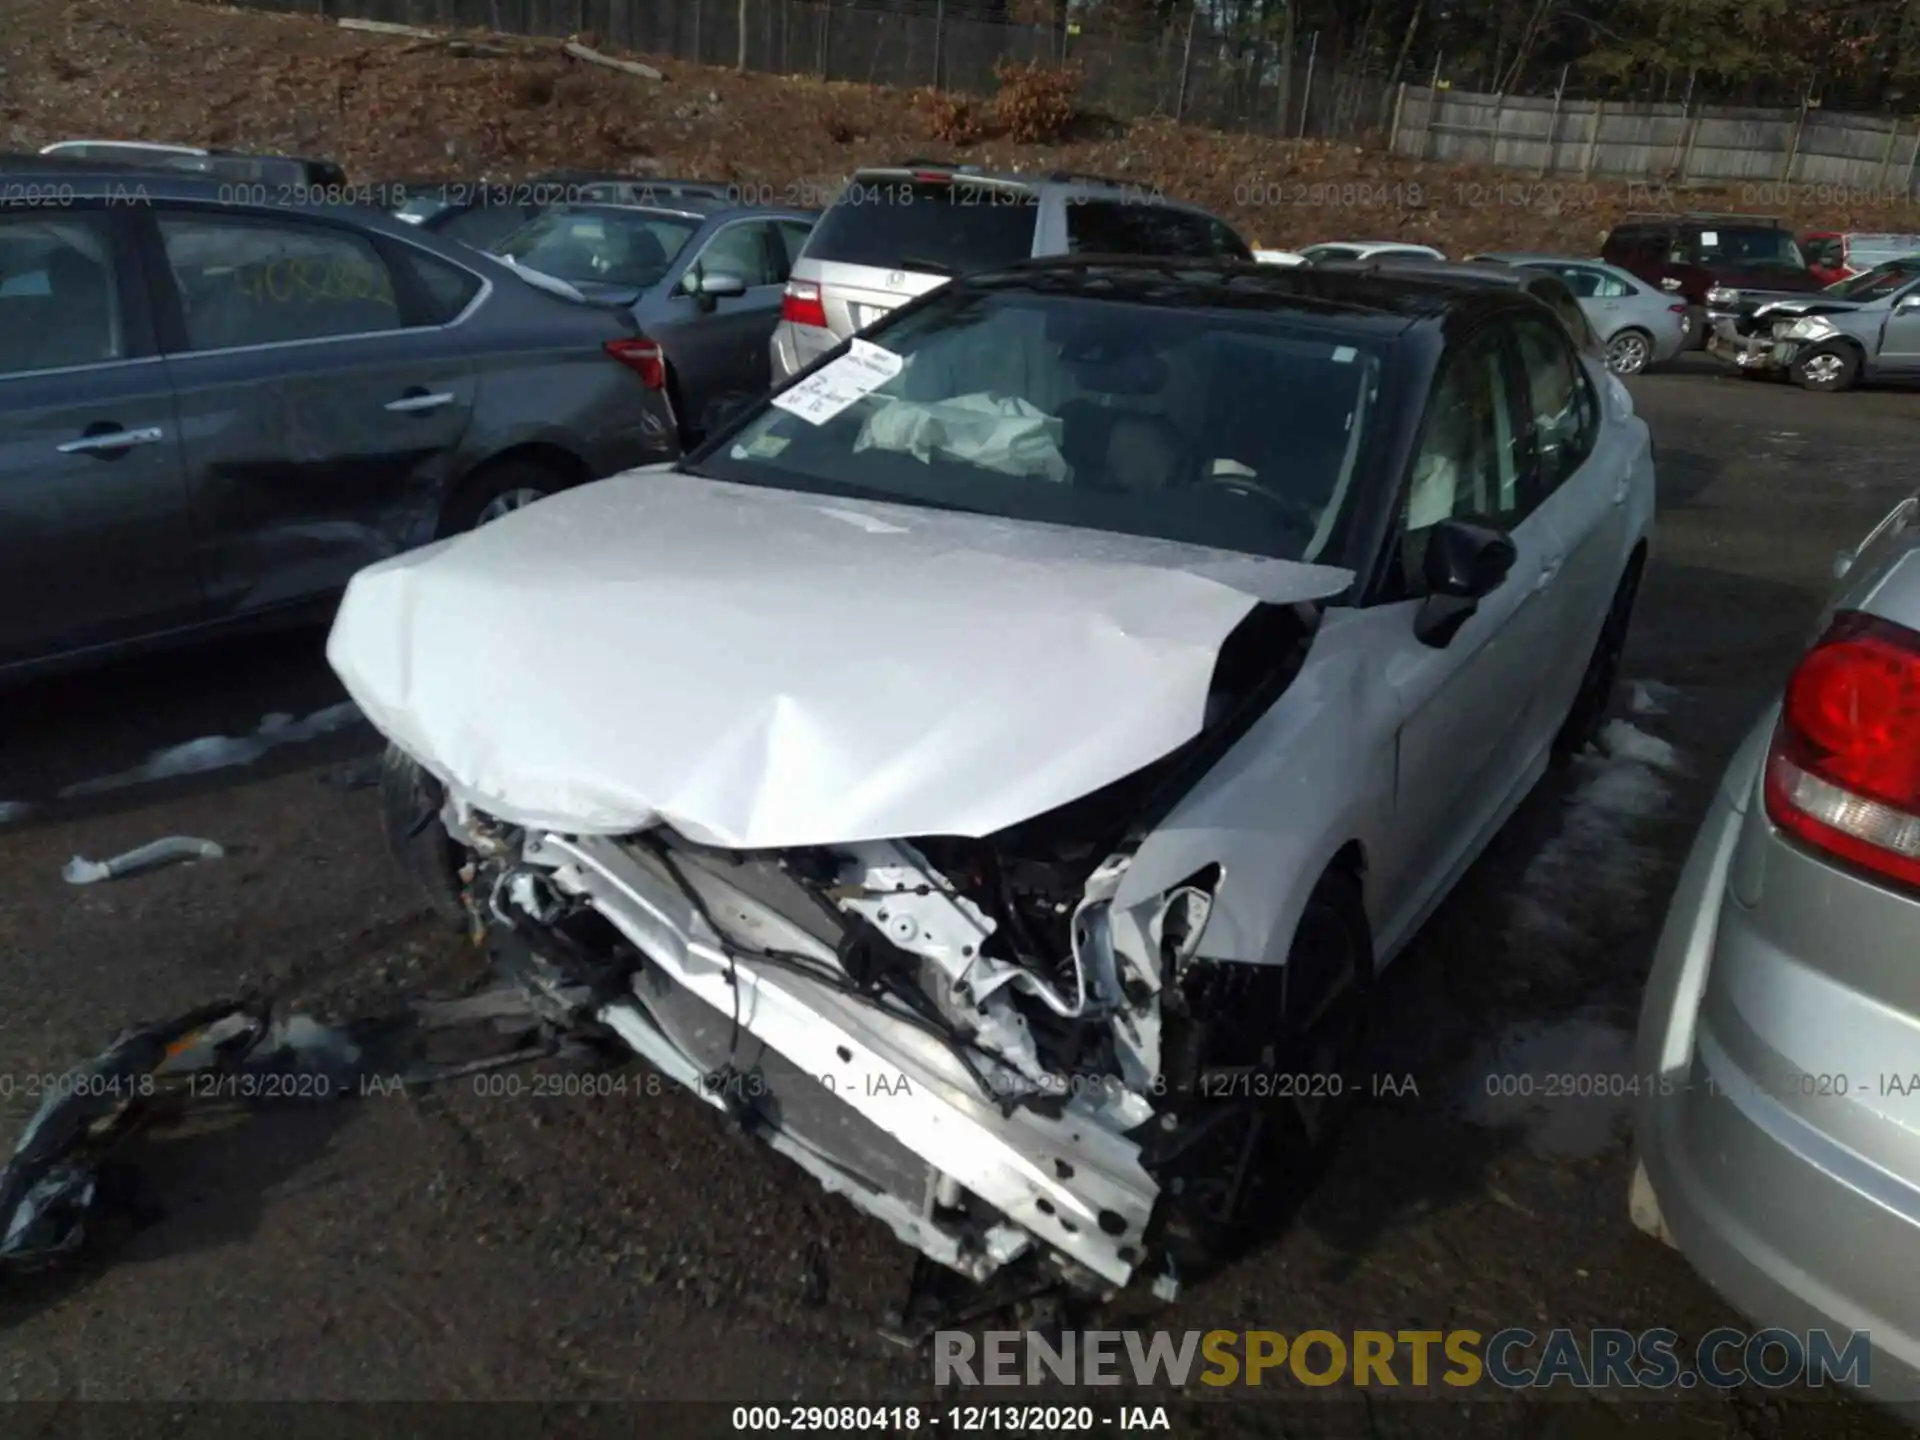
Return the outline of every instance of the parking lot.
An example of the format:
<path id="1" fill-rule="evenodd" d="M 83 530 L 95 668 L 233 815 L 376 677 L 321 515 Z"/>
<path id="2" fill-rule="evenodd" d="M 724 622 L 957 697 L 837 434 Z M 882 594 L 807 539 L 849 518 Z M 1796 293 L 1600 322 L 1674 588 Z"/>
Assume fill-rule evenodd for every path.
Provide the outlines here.
<path id="1" fill-rule="evenodd" d="M 1668 889 L 1718 770 L 1814 621 L 1833 559 L 1911 490 L 1920 408 L 1898 391 L 1824 396 L 1739 378 L 1695 359 L 1631 383 L 1658 446 L 1661 514 L 1607 753 L 1543 785 L 1388 975 L 1372 1066 L 1389 1083 L 1361 1114 L 1335 1168 L 1286 1235 L 1218 1281 L 1187 1291 L 1153 1324 L 1178 1329 L 1671 1327 L 1688 1338 L 1733 1319 L 1680 1260 L 1629 1225 L 1623 1100 L 1507 1096 L 1498 1077 L 1626 1073 L 1635 1006 Z M 6 1294 L 0 1367 L 10 1399 L 339 1400 L 882 1400 L 926 1393 L 927 1365 L 876 1334 L 906 1284 L 910 1256 L 881 1229 L 684 1095 L 539 1098 L 494 1079 L 279 1112 L 151 1144 L 137 1157 L 160 1208 L 93 1268 Z M 1 1078 L 8 1126 L 29 1114 L 28 1077 L 66 1068 L 126 1025 L 261 984 L 321 1013 L 363 1015 L 470 982 L 480 957 L 433 926 L 380 845 L 370 728 L 327 724 L 342 696 L 310 632 L 228 643 L 13 692 L 0 709 L 0 828 Z M 1658 1404 L 1658 1419 L 1703 1434 L 1893 1434 L 1891 1423 L 1851 1401 L 1746 1392 Z M 81 889 L 61 878 L 70 856 L 105 857 L 168 834 L 217 840 L 226 857 Z M 1428 1433 L 1437 1405 L 1376 1419 L 1394 1433 Z M 289 737 L 272 717 L 323 717 Z M 1544 1407 L 1568 1416 L 1599 1398 Z"/>

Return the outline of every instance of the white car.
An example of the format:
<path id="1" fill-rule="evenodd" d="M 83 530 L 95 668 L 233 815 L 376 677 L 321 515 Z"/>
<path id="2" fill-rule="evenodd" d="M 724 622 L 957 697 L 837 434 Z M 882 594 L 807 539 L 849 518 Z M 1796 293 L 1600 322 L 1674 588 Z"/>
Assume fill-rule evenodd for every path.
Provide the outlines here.
<path id="1" fill-rule="evenodd" d="M 1325 260 L 1364 260 L 1379 257 L 1447 259 L 1443 252 L 1431 246 L 1405 242 L 1367 241 L 1339 241 L 1320 243 L 1307 247 L 1299 253 L 1304 261 L 1310 264 Z"/>
<path id="2" fill-rule="evenodd" d="M 1615 380 L 1524 294 L 1361 273 L 1071 259 L 958 279 L 890 315 L 684 461 L 555 494 L 462 537 L 372 565 L 352 579 L 327 646 L 332 667 L 391 744 L 386 801 L 390 837 L 450 919 L 482 927 L 560 1015 L 596 1023 L 944 1267 L 979 1282 L 1019 1257 L 1094 1293 L 1216 1265 L 1282 1210 L 1357 1092 L 1366 1002 L 1374 981 L 1561 751 L 1584 744 L 1610 695 L 1654 513 L 1650 436 Z M 1436 385 L 1425 417 L 1384 408 Z"/>

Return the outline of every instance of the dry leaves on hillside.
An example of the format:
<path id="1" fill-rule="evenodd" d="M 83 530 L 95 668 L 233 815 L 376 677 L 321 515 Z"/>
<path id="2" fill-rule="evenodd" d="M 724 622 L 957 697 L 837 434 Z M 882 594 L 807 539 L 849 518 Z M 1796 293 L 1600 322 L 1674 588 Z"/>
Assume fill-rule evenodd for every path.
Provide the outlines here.
<path id="1" fill-rule="evenodd" d="M 1156 119 L 1130 123 L 1079 115 L 1060 144 L 1020 144 L 1006 138 L 987 99 L 929 101 L 922 93 L 734 71 L 648 57 L 668 78 L 654 83 L 561 56 L 555 42 L 502 41 L 508 56 L 463 59 L 440 45 L 344 30 L 319 18 L 217 8 L 176 0 L 9 0 L 0 109 L 14 149 L 78 135 L 189 141 L 339 159 L 355 179 L 526 174 L 557 167 L 597 167 L 746 182 L 784 200 L 816 203 L 854 167 L 932 151 L 991 167 L 1088 170 L 1200 202 L 1231 218 L 1263 246 L 1294 248 L 1320 239 L 1421 239 L 1457 255 L 1490 248 L 1591 252 L 1622 212 L 1658 208 L 1769 210 L 1767 187 L 1721 187 L 1670 194 L 1641 183 L 1423 163 L 1362 145 L 1213 132 Z M 1911 206 L 1882 204 L 1820 209 L 1813 194 L 1787 217 L 1810 227 L 1913 230 Z"/>

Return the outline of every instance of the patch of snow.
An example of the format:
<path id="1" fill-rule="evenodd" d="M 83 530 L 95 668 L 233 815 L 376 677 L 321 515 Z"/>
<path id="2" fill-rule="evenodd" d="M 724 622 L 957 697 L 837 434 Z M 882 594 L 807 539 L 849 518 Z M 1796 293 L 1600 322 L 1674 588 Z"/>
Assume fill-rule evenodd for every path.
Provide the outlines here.
<path id="1" fill-rule="evenodd" d="M 0 802 L 0 826 L 23 818 L 34 808 L 29 802 Z"/>
<path id="2" fill-rule="evenodd" d="M 1650 899 L 1651 881 L 1664 864 L 1658 850 L 1635 835 L 1639 825 L 1664 813 L 1672 799 L 1667 775 L 1682 768 L 1673 746 L 1617 720 L 1607 727 L 1600 751 L 1579 757 L 1580 782 L 1567 800 L 1560 833 L 1540 849 L 1525 871 L 1510 912 L 1506 940 L 1516 957 L 1565 969 L 1568 955 L 1589 943 L 1602 943 L 1621 915 L 1634 915 Z"/>
<path id="3" fill-rule="evenodd" d="M 1580 1013 L 1555 1022 L 1531 1022 L 1509 1027 L 1479 1056 L 1461 1101 L 1467 1120 L 1484 1127 L 1521 1130 L 1534 1153 L 1555 1157 L 1585 1158 L 1604 1152 L 1613 1142 L 1631 1105 L 1632 1045 L 1628 1032 L 1593 1013 Z"/>
<path id="4" fill-rule="evenodd" d="M 362 719 L 357 706 L 347 700 L 297 719 L 280 711 L 264 716 L 254 735 L 247 736 L 207 736 L 152 752 L 142 764 L 128 770 L 77 783 L 58 792 L 63 799 L 93 795 L 165 779 L 250 764 L 278 745 L 308 741 L 346 728 Z"/>
<path id="5" fill-rule="evenodd" d="M 1599 738 L 1599 746 L 1608 757 L 1635 760 L 1655 769 L 1672 773 L 1680 772 L 1684 768 L 1676 748 L 1668 742 L 1638 729 L 1627 721 L 1615 719 L 1606 725 Z"/>

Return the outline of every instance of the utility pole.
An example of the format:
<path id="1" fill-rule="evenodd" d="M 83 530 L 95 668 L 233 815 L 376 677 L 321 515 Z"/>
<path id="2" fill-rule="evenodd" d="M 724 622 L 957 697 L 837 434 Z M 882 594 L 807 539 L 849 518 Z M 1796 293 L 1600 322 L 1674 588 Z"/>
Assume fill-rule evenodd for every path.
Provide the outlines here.
<path id="1" fill-rule="evenodd" d="M 1291 0 L 1286 0 L 1281 47 L 1281 64 L 1279 78 L 1279 103 L 1278 107 L 1279 133 L 1285 137 L 1291 112 L 1292 74 L 1295 49 L 1295 7 Z"/>
<path id="2" fill-rule="evenodd" d="M 750 0 L 739 0 L 738 11 L 738 28 L 736 70 L 743 72 L 747 69 L 749 10 Z"/>

